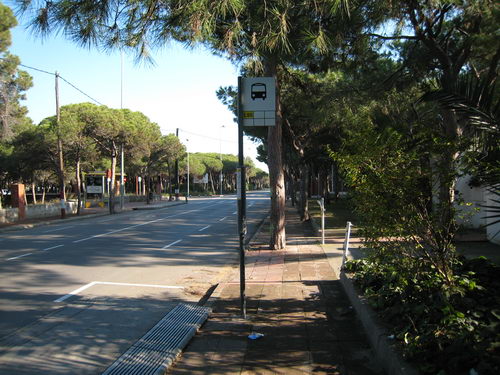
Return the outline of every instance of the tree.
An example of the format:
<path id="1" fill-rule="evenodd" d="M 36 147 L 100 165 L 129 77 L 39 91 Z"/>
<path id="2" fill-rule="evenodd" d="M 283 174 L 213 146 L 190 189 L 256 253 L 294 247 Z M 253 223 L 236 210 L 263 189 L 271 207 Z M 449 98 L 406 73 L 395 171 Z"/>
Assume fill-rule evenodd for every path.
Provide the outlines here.
<path id="1" fill-rule="evenodd" d="M 194 155 L 200 156 L 200 161 L 204 164 L 206 172 L 208 173 L 212 192 L 215 196 L 215 191 L 214 176 L 222 171 L 223 167 L 223 164 L 219 157 L 219 155 L 214 153 L 198 153 Z"/>
<path id="2" fill-rule="evenodd" d="M 54 174 L 55 170 L 51 161 L 49 150 L 50 144 L 50 137 L 43 127 L 39 127 L 31 124 L 17 128 L 9 143 L 13 149 L 5 162 L 10 178 L 31 185 L 33 197 L 33 202 L 36 204 L 35 185 L 45 179 Z"/>
<path id="3" fill-rule="evenodd" d="M 32 85 L 32 77 L 27 73 L 18 69 L 20 62 L 19 58 L 9 53 L 8 49 L 11 43 L 10 29 L 16 26 L 17 22 L 10 8 L 0 3 L 0 141 L 9 138 L 12 134 L 12 127 L 16 124 L 25 120 L 27 110 L 18 103 L 24 98 L 23 92 L 29 89 Z"/>
<path id="4" fill-rule="evenodd" d="M 124 113 L 120 110 L 111 109 L 105 106 L 98 106 L 87 103 L 84 117 L 85 125 L 84 134 L 92 139 L 101 153 L 108 156 L 111 162 L 110 189 L 109 206 L 110 214 L 114 214 L 115 181 L 117 157 L 121 146 L 126 143 L 128 134 L 132 134 L 133 130 L 131 124 L 126 122 Z"/>
<path id="5" fill-rule="evenodd" d="M 184 145 L 179 141 L 178 137 L 173 134 L 168 134 L 170 135 L 158 137 L 153 144 L 149 154 L 144 155 L 144 160 L 147 160 L 147 165 L 148 177 L 153 173 L 161 174 L 165 169 L 168 171 L 169 183 L 171 180 L 171 173 L 175 160 L 182 158 L 184 156 L 186 149 Z"/>
<path id="6" fill-rule="evenodd" d="M 86 117 L 88 112 L 92 110 L 92 104 L 88 103 L 82 103 L 80 104 L 74 104 L 61 107 L 60 112 L 60 134 L 65 153 L 74 164 L 74 170 L 75 174 L 77 199 L 77 213 L 79 216 L 80 212 L 82 199 L 81 194 L 81 167 L 83 159 L 89 161 L 95 159 L 97 154 L 94 143 L 86 134 Z M 50 119 L 53 129 L 56 125 L 54 116 Z"/>
<path id="7" fill-rule="evenodd" d="M 125 0 L 114 1 L 112 7 L 110 1 L 99 2 L 99 6 L 89 0 L 83 1 L 70 0 L 45 2 L 18 0 L 23 13 L 30 13 L 34 30 L 44 34 L 62 29 L 78 43 L 103 47 L 127 47 L 137 51 L 139 56 L 149 56 L 148 46 L 163 45 L 172 37 L 188 44 L 205 43 L 216 53 L 235 61 L 247 63 L 258 71 L 277 78 L 279 65 L 288 62 L 297 62 L 297 56 L 311 55 L 328 52 L 338 33 L 338 29 L 346 24 L 344 15 L 348 12 L 348 2 L 344 0 L 312 2 L 300 0 L 285 0 L 268 3 L 259 0 L 245 1 L 214 1 L 196 0 L 144 1 L 132 2 Z M 281 103 L 278 94 L 277 101 L 277 126 L 270 127 L 267 135 L 271 189 L 271 223 L 273 228 L 270 241 L 270 248 L 280 249 L 285 246 L 285 219 L 284 215 L 285 193 L 282 153 L 282 136 Z"/>
<path id="8" fill-rule="evenodd" d="M 449 93 L 454 91 L 464 70 L 474 72 L 478 77 L 483 76 L 489 86 L 496 80 L 500 51 L 500 43 L 495 35 L 500 19 L 494 1 L 428 1 L 420 0 L 408 1 L 389 2 L 385 15 L 379 18 L 379 22 L 393 21 L 400 27 L 393 27 L 391 35 L 380 35 L 376 33 L 368 33 L 370 37 L 388 42 L 397 41 L 398 51 L 404 60 L 404 69 L 418 71 L 428 77 L 433 74 L 442 89 Z M 455 184 L 458 170 L 457 162 L 463 147 L 463 139 L 466 129 L 454 110 L 447 108 L 442 108 L 436 120 L 436 126 L 441 128 L 440 138 L 446 139 L 448 145 L 442 148 L 440 155 L 436 158 L 437 172 L 439 179 L 439 205 L 435 207 L 443 213 L 441 227 L 447 227 L 454 219 Z"/>

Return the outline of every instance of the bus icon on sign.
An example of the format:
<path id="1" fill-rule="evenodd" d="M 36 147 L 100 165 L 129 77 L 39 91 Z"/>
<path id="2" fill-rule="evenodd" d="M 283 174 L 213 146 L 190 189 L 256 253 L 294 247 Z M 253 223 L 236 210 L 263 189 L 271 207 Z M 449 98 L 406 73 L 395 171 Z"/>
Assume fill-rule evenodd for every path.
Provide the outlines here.
<path id="1" fill-rule="evenodd" d="M 264 99 L 265 101 L 267 92 L 266 89 L 266 85 L 262 83 L 255 83 L 251 85 L 251 96 L 252 100 L 255 100 L 257 98 L 262 98 L 263 101 Z"/>

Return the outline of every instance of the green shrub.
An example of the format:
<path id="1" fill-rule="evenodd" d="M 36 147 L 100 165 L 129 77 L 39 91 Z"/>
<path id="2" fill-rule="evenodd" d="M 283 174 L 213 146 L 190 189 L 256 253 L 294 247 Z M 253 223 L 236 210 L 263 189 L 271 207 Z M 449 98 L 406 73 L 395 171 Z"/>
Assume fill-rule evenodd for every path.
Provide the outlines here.
<path id="1" fill-rule="evenodd" d="M 454 284 L 449 285 L 433 267 L 417 258 L 403 258 L 390 260 L 373 258 L 348 262 L 345 267 L 347 272 L 353 273 L 355 282 L 362 291 L 370 304 L 388 324 L 401 348 L 405 358 L 412 362 L 424 374 L 469 374 L 470 369 L 474 369 L 480 374 L 500 374 L 500 325 L 500 298 L 497 291 L 500 289 L 499 268 L 483 258 L 473 260 L 457 259 L 453 265 Z"/>

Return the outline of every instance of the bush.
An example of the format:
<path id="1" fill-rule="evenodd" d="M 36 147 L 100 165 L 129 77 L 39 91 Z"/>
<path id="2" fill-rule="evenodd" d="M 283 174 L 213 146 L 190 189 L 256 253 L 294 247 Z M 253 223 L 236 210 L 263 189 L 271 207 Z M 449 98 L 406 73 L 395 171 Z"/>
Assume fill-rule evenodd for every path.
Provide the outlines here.
<path id="1" fill-rule="evenodd" d="M 459 257 L 453 265 L 454 285 L 448 284 L 434 268 L 417 258 L 383 259 L 370 258 L 362 260 L 351 261 L 346 264 L 346 272 L 353 272 L 355 282 L 362 291 L 370 304 L 388 324 L 401 348 L 405 358 L 411 362 L 424 374 L 469 374 L 470 369 L 474 369 L 480 374 L 500 374 L 500 336 L 499 332 L 500 312 L 500 298 L 497 291 L 500 289 L 499 268 L 483 258 L 468 260 Z"/>

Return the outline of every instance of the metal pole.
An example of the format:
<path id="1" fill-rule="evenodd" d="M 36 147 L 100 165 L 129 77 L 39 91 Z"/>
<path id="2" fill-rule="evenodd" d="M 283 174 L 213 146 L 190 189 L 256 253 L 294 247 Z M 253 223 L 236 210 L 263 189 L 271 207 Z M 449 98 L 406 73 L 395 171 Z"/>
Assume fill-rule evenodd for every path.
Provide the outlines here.
<path id="1" fill-rule="evenodd" d="M 220 151 L 219 153 L 221 164 L 222 162 L 222 133 L 222 128 L 225 126 L 223 125 L 222 124 L 221 128 L 219 140 Z M 220 175 L 220 196 L 224 195 L 223 194 L 223 190 L 222 186 L 223 180 L 223 172 L 221 168 Z"/>
<path id="2" fill-rule="evenodd" d="M 60 209 L 61 219 L 64 219 L 66 216 L 65 193 L 64 170 L 64 165 L 61 134 L 60 127 L 60 117 L 59 94 L 59 88 L 58 81 L 59 75 L 57 71 L 55 74 L 55 79 L 56 113 L 57 137 L 57 146 L 59 169 L 59 177 L 60 199 Z"/>
<path id="3" fill-rule="evenodd" d="M 189 183 L 190 185 L 189 176 L 190 173 L 189 168 L 189 152 L 186 144 L 187 158 L 187 188 L 186 199 L 186 203 L 188 202 L 189 196 Z M 189 141 L 189 139 L 186 139 L 187 144 Z"/>
<path id="4" fill-rule="evenodd" d="M 124 205 L 124 197 L 125 193 L 124 180 L 124 147 L 122 142 L 121 149 L 121 159 L 120 186 L 120 210 L 123 211 Z M 120 109 L 123 109 L 123 50 L 120 50 Z"/>
<path id="5" fill-rule="evenodd" d="M 120 90 L 120 108 L 123 109 L 123 50 L 120 50 Z"/>
<path id="6" fill-rule="evenodd" d="M 238 176 L 239 188 L 237 193 L 238 209 L 238 220 L 239 242 L 240 277 L 240 304 L 241 314 L 244 319 L 246 319 L 246 309 L 245 286 L 245 247 L 244 249 L 246 226 L 245 222 L 246 210 L 245 172 L 243 149 L 243 127 L 241 101 L 242 77 L 238 77 L 238 148 L 239 152 L 238 156 L 239 160 L 239 171 Z"/>
<path id="7" fill-rule="evenodd" d="M 349 247 L 350 234 L 351 232 L 352 223 L 348 221 L 346 224 L 346 233 L 344 243 L 343 256 L 342 263 L 342 267 L 344 266 L 347 256 L 347 254 Z"/>
<path id="8" fill-rule="evenodd" d="M 176 159 L 175 164 L 175 200 L 178 201 L 179 199 L 179 166 L 178 159 Z M 176 136 L 178 139 L 179 135 L 179 128 L 176 128 Z"/>
<path id="9" fill-rule="evenodd" d="M 124 185 L 124 147 L 122 143 L 121 148 L 121 158 L 120 185 L 120 210 L 123 211 L 124 205 L 125 186 Z"/>
<path id="10" fill-rule="evenodd" d="M 324 199 L 322 196 L 321 201 L 321 205 L 322 217 L 321 221 L 322 233 L 322 243 L 324 246 L 325 242 L 325 212 Z"/>

